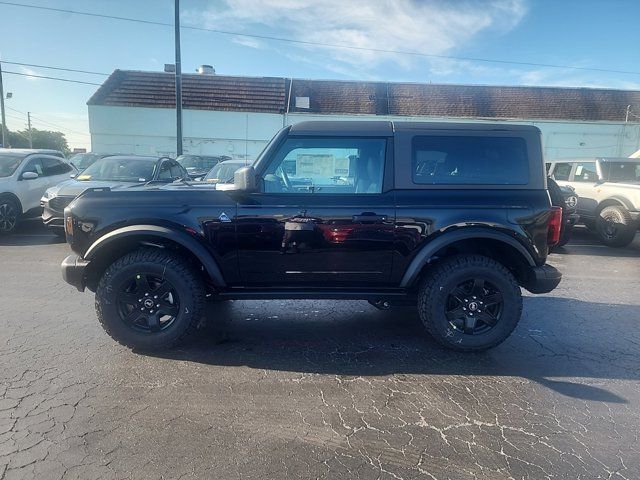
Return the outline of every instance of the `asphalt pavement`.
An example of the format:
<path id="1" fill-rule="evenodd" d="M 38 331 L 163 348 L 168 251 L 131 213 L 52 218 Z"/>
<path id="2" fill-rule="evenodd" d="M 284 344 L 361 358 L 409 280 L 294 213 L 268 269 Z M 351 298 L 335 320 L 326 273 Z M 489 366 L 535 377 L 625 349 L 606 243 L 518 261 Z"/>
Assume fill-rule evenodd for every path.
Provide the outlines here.
<path id="1" fill-rule="evenodd" d="M 640 471 L 640 235 L 628 249 L 611 249 L 599 244 L 585 228 L 579 228 L 573 242 L 549 260 L 565 274 L 560 287 L 551 294 L 525 297 L 523 318 L 513 335 L 500 346 L 484 354 L 458 354 L 442 349 L 424 335 L 413 309 L 376 310 L 365 302 L 302 301 L 242 301 L 210 306 L 212 322 L 195 341 L 160 356 L 141 355 L 118 345 L 104 333 L 96 320 L 91 292 L 80 293 L 62 281 L 59 265 L 69 248 L 34 221 L 23 224 L 17 234 L 0 239 L 0 479 L 259 479 L 414 479 L 639 479 Z"/>

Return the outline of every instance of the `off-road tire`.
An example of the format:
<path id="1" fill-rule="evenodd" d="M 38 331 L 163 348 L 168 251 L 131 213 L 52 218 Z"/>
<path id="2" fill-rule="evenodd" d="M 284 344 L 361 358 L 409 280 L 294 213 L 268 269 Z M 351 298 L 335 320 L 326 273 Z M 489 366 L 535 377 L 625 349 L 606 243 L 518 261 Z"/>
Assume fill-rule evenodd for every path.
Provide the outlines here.
<path id="1" fill-rule="evenodd" d="M 4 223 L 0 224 L 0 235 L 12 233 L 15 229 L 17 225 L 21 215 L 21 211 L 20 206 L 11 196 L 0 196 L 0 206 L 3 210 L 3 212 L 7 212 L 7 215 L 10 210 L 15 212 L 15 218 L 12 226 L 7 226 L 8 224 Z M 4 220 L 2 217 L 0 220 Z"/>
<path id="2" fill-rule="evenodd" d="M 634 222 L 628 211 L 623 206 L 611 205 L 603 208 L 599 211 L 596 221 L 596 231 L 601 242 L 610 247 L 624 247 L 630 244 L 634 240 L 638 227 L 638 223 Z M 609 222 L 615 223 L 615 233 L 611 234 L 607 229 Z"/>
<path id="3" fill-rule="evenodd" d="M 522 312 L 522 300 L 520 287 L 511 272 L 501 264 L 487 257 L 479 255 L 460 255 L 447 258 L 435 264 L 424 276 L 419 287 L 418 300 L 418 312 L 426 330 L 437 342 L 446 347 L 458 351 L 480 351 L 492 348 L 504 341 L 516 327 Z M 502 295 L 503 300 L 502 313 L 497 323 L 488 332 L 474 335 L 470 335 L 453 327 L 445 315 L 446 302 L 451 291 L 463 281 L 480 276 L 495 285 Z"/>
<path id="4" fill-rule="evenodd" d="M 155 351 L 167 349 L 183 341 L 195 332 L 205 313 L 206 300 L 204 284 L 196 270 L 186 261 L 177 254 L 163 249 L 147 248 L 133 251 L 120 258 L 107 268 L 98 284 L 95 297 L 95 306 L 98 319 L 106 332 L 115 340 L 125 346 L 143 351 Z M 146 272 L 164 277 L 174 286 L 180 299 L 179 312 L 168 329 L 155 332 L 141 332 L 128 325 L 122 320 L 118 311 L 117 295 L 124 284 L 139 272 Z"/>

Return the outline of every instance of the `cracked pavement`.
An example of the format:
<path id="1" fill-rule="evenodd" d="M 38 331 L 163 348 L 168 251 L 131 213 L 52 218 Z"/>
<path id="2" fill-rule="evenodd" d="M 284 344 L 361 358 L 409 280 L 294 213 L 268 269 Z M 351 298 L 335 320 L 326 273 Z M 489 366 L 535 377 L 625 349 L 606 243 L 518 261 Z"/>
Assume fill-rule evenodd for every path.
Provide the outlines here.
<path id="1" fill-rule="evenodd" d="M 627 249 L 615 250 L 597 244 L 585 229 L 579 228 L 574 242 L 549 260 L 564 272 L 564 282 L 550 295 L 525 297 L 524 317 L 512 337 L 492 351 L 482 354 L 459 354 L 443 350 L 422 333 L 416 314 L 410 309 L 377 310 L 364 302 L 294 301 L 245 301 L 211 306 L 212 323 L 195 341 L 160 356 L 145 356 L 119 346 L 103 333 L 94 315 L 92 294 L 77 292 L 61 280 L 59 264 L 69 249 L 34 222 L 27 222 L 15 236 L 0 239 L 0 362 L 0 479 L 161 479 L 215 478 L 512 479 L 640 479 L 640 293 L 640 237 Z"/>

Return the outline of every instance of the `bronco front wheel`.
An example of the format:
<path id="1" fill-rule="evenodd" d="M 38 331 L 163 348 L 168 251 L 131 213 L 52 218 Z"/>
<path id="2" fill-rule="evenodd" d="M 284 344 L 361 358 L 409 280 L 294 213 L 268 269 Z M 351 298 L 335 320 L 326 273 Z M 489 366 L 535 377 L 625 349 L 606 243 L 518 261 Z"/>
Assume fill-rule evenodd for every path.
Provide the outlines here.
<path id="1" fill-rule="evenodd" d="M 516 326 L 521 316 L 522 302 L 520 287 L 510 271 L 494 260 L 480 255 L 461 255 L 445 259 L 433 266 L 432 271 L 428 272 L 421 283 L 418 298 L 418 308 L 421 320 L 429 334 L 441 344 L 451 349 L 462 351 L 479 351 L 494 347 L 506 339 Z"/>
<path id="2" fill-rule="evenodd" d="M 126 255 L 115 262 L 105 271 L 97 287 L 95 301 L 97 316 L 104 329 L 113 339 L 126 346 L 146 350 L 157 350 L 171 347 L 195 331 L 198 324 L 204 314 L 205 302 L 205 289 L 197 272 L 177 254 L 160 249 L 140 249 Z"/>

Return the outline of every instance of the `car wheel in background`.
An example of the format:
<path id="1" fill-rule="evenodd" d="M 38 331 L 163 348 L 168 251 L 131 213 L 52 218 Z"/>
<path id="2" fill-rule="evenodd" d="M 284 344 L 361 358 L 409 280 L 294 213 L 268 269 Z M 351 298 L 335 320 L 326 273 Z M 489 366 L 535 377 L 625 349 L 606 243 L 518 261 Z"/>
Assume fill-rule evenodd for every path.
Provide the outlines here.
<path id="1" fill-rule="evenodd" d="M 638 226 L 633 220 L 628 211 L 623 207 L 615 205 L 611 205 L 601 209 L 596 220 L 596 231 L 601 241 L 605 244 L 612 247 L 623 247 L 629 245 L 634 239 Z"/>
<path id="2" fill-rule="evenodd" d="M 520 287 L 511 273 L 501 264 L 487 257 L 476 255 L 462 255 L 445 259 L 432 267 L 423 279 L 419 289 L 418 302 L 419 315 L 428 333 L 438 342 L 448 348 L 460 351 L 480 351 L 494 347 L 506 339 L 516 327 L 522 313 L 522 301 Z"/>
<path id="3" fill-rule="evenodd" d="M 0 234 L 8 234 L 14 231 L 20 216 L 20 207 L 16 201 L 9 197 L 0 197 Z"/>
<path id="4" fill-rule="evenodd" d="M 158 350 L 168 348 L 178 343 L 196 330 L 205 312 L 206 299 L 204 285 L 197 271 L 180 257 L 163 249 L 140 249 L 127 254 L 109 266 L 103 275 L 96 290 L 95 305 L 98 318 L 104 329 L 113 339 L 126 346 L 143 350 Z"/>

